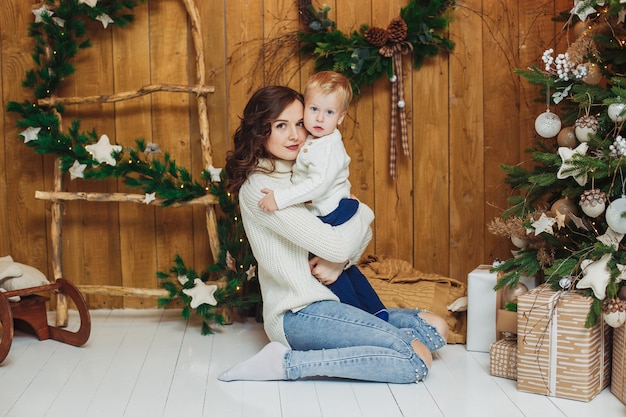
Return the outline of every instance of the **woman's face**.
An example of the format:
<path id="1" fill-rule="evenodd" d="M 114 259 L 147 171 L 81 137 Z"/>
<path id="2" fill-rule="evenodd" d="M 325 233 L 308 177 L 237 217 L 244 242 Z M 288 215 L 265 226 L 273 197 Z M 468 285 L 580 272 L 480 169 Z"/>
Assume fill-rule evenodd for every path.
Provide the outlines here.
<path id="1" fill-rule="evenodd" d="M 295 160 L 302 145 L 306 138 L 307 134 L 303 124 L 303 105 L 300 101 L 296 100 L 286 107 L 276 120 L 271 123 L 271 132 L 265 144 L 266 151 L 276 158 L 289 161 Z"/>

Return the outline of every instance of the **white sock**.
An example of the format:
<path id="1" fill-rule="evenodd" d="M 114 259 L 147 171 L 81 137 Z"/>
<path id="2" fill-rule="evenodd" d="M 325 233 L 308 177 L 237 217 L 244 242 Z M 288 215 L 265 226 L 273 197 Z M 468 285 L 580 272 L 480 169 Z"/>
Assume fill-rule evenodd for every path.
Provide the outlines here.
<path id="1" fill-rule="evenodd" d="M 218 379 L 222 381 L 248 380 L 257 381 L 284 380 L 284 376 L 283 361 L 286 353 L 289 349 L 279 342 L 271 342 L 255 355 L 247 360 L 235 365 L 220 375 Z"/>

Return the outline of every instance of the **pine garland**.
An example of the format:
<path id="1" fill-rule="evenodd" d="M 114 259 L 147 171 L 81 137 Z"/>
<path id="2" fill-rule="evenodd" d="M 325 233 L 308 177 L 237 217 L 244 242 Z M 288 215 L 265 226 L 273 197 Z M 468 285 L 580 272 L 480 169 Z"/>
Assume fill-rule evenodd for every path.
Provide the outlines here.
<path id="1" fill-rule="evenodd" d="M 351 80 L 354 92 L 357 96 L 364 85 L 372 84 L 386 74 L 390 79 L 393 75 L 392 56 L 384 56 L 380 52 L 385 43 L 380 41 L 382 28 L 372 28 L 364 24 L 358 30 L 347 35 L 336 28 L 335 23 L 329 17 L 330 7 L 323 5 L 317 12 L 309 2 L 300 2 L 301 14 L 309 28 L 299 33 L 302 53 L 314 56 L 316 71 L 331 70 L 339 72 Z M 447 36 L 448 26 L 452 18 L 452 10 L 455 6 L 455 0 L 411 0 L 407 6 L 401 9 L 400 18 L 406 23 L 407 35 L 403 41 L 410 45 L 413 55 L 414 66 L 419 69 L 426 58 L 433 57 L 442 52 L 451 52 L 455 45 Z M 388 30 L 393 28 L 393 22 Z"/>
<path id="2" fill-rule="evenodd" d="M 256 275 L 256 262 L 246 238 L 237 201 L 225 188 L 225 177 L 222 171 L 222 181 L 212 183 L 210 192 L 218 198 L 223 215 L 218 219 L 218 233 L 221 245 L 217 263 L 213 264 L 200 274 L 185 265 L 183 259 L 177 254 L 174 260 L 174 265 L 169 272 L 158 272 L 157 276 L 162 280 L 162 285 L 169 293 L 169 297 L 159 299 L 159 305 L 164 306 L 179 300 L 183 305 L 182 317 L 187 321 L 191 316 L 191 297 L 183 292 L 194 287 L 194 278 L 200 278 L 205 284 L 218 286 L 214 295 L 217 302 L 215 306 L 203 304 L 196 309 L 196 315 L 202 319 L 202 334 L 212 334 L 210 323 L 224 324 L 224 317 L 217 311 L 217 307 L 224 307 L 236 310 L 247 316 L 253 314 L 257 315 L 258 311 L 250 311 L 254 309 L 258 310 L 260 301 L 260 292 Z"/>

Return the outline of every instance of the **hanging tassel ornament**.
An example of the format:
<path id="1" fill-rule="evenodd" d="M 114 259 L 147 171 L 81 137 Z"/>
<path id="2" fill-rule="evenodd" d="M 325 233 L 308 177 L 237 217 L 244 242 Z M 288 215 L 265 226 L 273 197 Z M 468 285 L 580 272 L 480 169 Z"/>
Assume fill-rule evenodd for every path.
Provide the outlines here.
<path id="1" fill-rule="evenodd" d="M 391 107 L 390 154 L 389 171 L 392 178 L 397 178 L 396 162 L 397 156 L 397 131 L 398 123 L 400 126 L 400 133 L 403 152 L 406 157 L 410 158 L 408 138 L 408 130 L 406 112 L 406 103 L 404 97 L 402 66 L 402 55 L 409 53 L 412 49 L 412 45 L 406 39 L 408 32 L 408 28 L 406 23 L 402 18 L 398 17 L 391 21 L 386 30 L 379 28 L 371 28 L 367 30 L 365 36 L 368 41 L 376 46 L 380 46 L 379 53 L 386 57 L 392 58 L 392 63 L 394 75 L 390 80 L 392 84 Z"/>

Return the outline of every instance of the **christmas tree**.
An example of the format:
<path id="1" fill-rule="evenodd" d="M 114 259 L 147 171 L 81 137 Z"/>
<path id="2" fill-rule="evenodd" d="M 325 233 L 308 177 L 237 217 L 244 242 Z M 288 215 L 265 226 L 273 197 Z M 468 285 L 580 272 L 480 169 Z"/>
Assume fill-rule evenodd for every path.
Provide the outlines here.
<path id="1" fill-rule="evenodd" d="M 514 252 L 514 256 L 493 268 L 502 275 L 495 288 L 515 287 L 523 276 L 537 276 L 557 290 L 578 289 L 595 298 L 587 319 L 587 326 L 595 325 L 601 317 L 614 327 L 626 322 L 626 282 L 626 247 L 623 238 L 626 233 L 626 144 L 624 122 L 626 116 L 626 0 L 575 0 L 572 8 L 554 19 L 563 22 L 563 31 L 568 40 L 564 51 L 545 50 L 535 66 L 517 72 L 528 82 L 541 86 L 541 96 L 546 98 L 547 110 L 536 118 L 535 127 L 538 136 L 534 148 L 528 151 L 532 157 L 528 163 L 502 167 L 506 173 L 506 182 L 518 193 L 508 199 L 510 205 L 500 218 L 494 219 L 488 227 L 492 233 L 508 237 L 519 250 Z"/>

